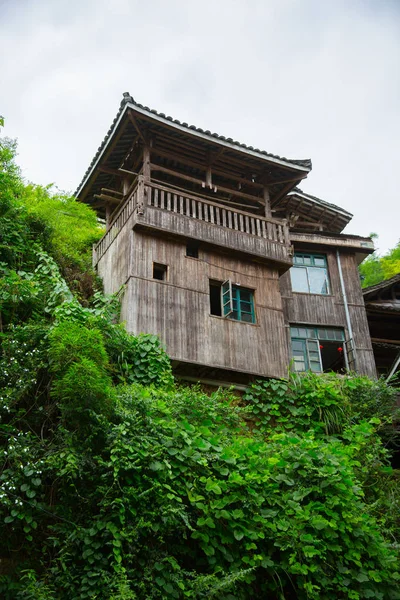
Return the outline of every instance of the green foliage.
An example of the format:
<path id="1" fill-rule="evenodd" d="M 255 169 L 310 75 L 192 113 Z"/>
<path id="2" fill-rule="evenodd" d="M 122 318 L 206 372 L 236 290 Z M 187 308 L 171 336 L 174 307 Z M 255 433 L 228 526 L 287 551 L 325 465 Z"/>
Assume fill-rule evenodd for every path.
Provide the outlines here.
<path id="1" fill-rule="evenodd" d="M 379 256 L 375 253 L 370 256 L 360 265 L 359 269 L 362 280 L 362 287 L 368 287 L 379 283 L 384 280 L 386 280 L 400 273 L 400 240 L 397 245 L 383 256 Z"/>
<path id="2" fill-rule="evenodd" d="M 0 142 L 0 336 L 0 536 L 0 597 L 6 600 L 60 600 L 72 598 L 106 600 L 191 599 L 246 600 L 262 598 L 334 600 L 338 598 L 391 600 L 400 597 L 397 566 L 400 543 L 400 480 L 388 465 L 389 448 L 397 443 L 393 392 L 386 384 L 359 377 L 307 375 L 253 383 L 242 400 L 223 389 L 208 395 L 199 388 L 175 385 L 170 362 L 157 337 L 150 335 L 130 336 L 118 321 L 120 293 L 108 298 L 84 284 L 83 270 L 89 262 L 90 244 L 98 233 L 94 215 L 68 198 L 50 195 L 49 190 L 24 185 L 14 161 L 15 148 L 9 140 Z"/>
<path id="3" fill-rule="evenodd" d="M 74 264 L 83 269 L 91 264 L 91 245 L 97 241 L 103 233 L 103 228 L 98 224 L 95 213 L 86 205 L 64 194 L 52 193 L 52 186 L 45 187 L 34 185 L 27 185 L 24 191 L 24 203 L 29 217 L 46 224 L 49 230 L 49 250 L 58 263 L 64 268 Z"/>

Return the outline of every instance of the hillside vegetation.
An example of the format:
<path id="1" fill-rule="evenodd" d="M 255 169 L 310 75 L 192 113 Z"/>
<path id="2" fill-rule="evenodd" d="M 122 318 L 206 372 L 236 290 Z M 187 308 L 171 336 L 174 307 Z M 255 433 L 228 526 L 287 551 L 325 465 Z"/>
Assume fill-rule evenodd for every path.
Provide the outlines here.
<path id="1" fill-rule="evenodd" d="M 391 278 L 400 273 L 400 239 L 396 246 L 388 251 L 385 255 L 380 256 L 374 253 L 361 263 L 359 269 L 362 281 L 362 286 L 363 288 L 378 284 L 383 281 Z M 376 238 L 376 234 L 371 234 L 371 237 Z"/>
<path id="2" fill-rule="evenodd" d="M 253 383 L 241 400 L 225 389 L 207 395 L 197 387 L 186 387 L 174 381 L 168 358 L 155 335 L 130 336 L 118 323 L 119 297 L 104 297 L 90 265 L 90 245 L 102 235 L 93 212 L 72 199 L 37 186 L 25 185 L 14 162 L 15 145 L 3 138 L 0 147 L 0 309 L 1 318 L 0 399 L 0 597 L 9 600 L 97 599 L 102 600 L 195 599 L 242 600 L 266 599 L 400 599 L 398 566 L 400 488 L 398 474 L 389 467 L 389 448 L 396 447 L 393 389 L 365 377 L 307 376 Z"/>

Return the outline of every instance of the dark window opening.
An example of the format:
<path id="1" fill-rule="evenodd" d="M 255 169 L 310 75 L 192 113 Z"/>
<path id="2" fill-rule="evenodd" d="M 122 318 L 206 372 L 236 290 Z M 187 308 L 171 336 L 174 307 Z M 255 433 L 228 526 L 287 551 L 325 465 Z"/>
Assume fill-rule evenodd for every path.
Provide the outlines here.
<path id="1" fill-rule="evenodd" d="M 221 283 L 210 281 L 210 311 L 211 315 L 222 316 L 221 301 Z"/>
<path id="2" fill-rule="evenodd" d="M 160 264 L 156 263 L 153 263 L 153 279 L 164 281 L 167 279 L 167 265 Z"/>
<path id="3" fill-rule="evenodd" d="M 186 256 L 194 258 L 198 258 L 199 254 L 199 246 L 197 242 L 192 241 L 188 241 L 187 243 L 186 250 Z"/>
<path id="4" fill-rule="evenodd" d="M 320 346 L 322 365 L 323 371 L 329 371 L 339 373 L 343 373 L 345 370 L 345 366 L 343 344 L 337 342 L 329 341 L 321 341 Z"/>

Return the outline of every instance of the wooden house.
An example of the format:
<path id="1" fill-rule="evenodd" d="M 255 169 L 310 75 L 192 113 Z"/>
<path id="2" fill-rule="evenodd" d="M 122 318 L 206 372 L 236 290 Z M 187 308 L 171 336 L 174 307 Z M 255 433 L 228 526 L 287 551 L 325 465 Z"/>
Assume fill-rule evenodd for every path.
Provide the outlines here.
<path id="1" fill-rule="evenodd" d="M 377 370 L 380 375 L 390 378 L 397 373 L 400 373 L 400 273 L 390 279 L 364 289 L 363 293 L 374 354 Z"/>
<path id="2" fill-rule="evenodd" d="M 106 223 L 106 234 L 94 248 L 93 262 L 104 282 L 105 293 L 112 293 L 125 286 L 121 317 L 131 333 L 149 332 L 159 335 L 165 344 L 177 375 L 185 379 L 209 382 L 244 384 L 256 376 L 283 377 L 290 369 L 319 371 L 352 369 L 374 377 L 375 366 L 357 266 L 374 248 L 370 239 L 340 233 L 353 216 L 343 209 L 302 192 L 297 186 L 311 171 L 311 161 L 283 158 L 176 120 L 136 103 L 129 94 L 124 94 L 119 111 L 76 192 L 78 199 L 91 205 Z"/>

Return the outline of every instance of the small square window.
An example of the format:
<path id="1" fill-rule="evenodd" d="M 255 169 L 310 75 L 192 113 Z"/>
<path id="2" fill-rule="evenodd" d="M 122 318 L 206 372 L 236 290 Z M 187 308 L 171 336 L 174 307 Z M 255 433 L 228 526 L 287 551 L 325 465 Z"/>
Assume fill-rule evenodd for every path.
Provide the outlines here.
<path id="1" fill-rule="evenodd" d="M 186 256 L 194 258 L 198 258 L 199 254 L 199 246 L 197 242 L 189 240 L 187 243 L 186 248 Z"/>
<path id="2" fill-rule="evenodd" d="M 164 281 L 167 279 L 167 273 L 168 269 L 167 265 L 157 263 L 153 263 L 153 279 Z"/>

